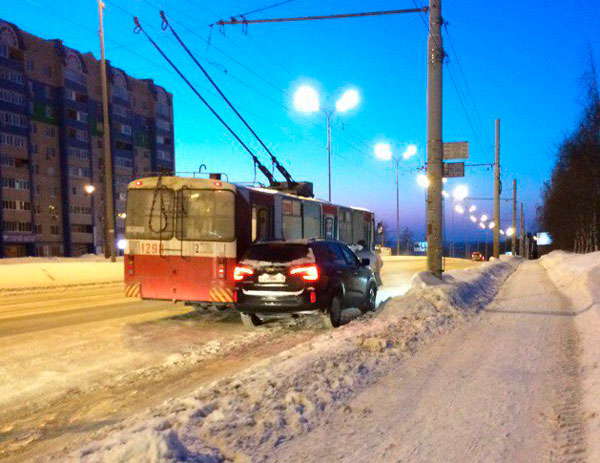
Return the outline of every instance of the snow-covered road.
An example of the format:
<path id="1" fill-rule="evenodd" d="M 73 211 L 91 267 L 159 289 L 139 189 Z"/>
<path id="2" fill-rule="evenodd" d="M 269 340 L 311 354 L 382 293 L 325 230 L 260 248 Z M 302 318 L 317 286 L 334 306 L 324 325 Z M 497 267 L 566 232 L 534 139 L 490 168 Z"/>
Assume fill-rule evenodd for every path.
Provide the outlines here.
<path id="1" fill-rule="evenodd" d="M 272 461 L 283 462 L 325 461 L 330 462 L 509 462 L 584 461 L 584 436 L 580 402 L 577 356 L 578 341 L 569 302 L 556 289 L 538 262 L 525 262 L 507 281 L 494 301 L 476 321 L 448 334 L 389 371 L 382 379 L 359 395 L 303 439 L 293 440 L 279 447 L 272 455 Z"/>
<path id="2" fill-rule="evenodd" d="M 19 461 L 64 444 L 72 438 L 120 420 L 146 407 L 157 405 L 166 399 L 184 395 L 198 387 L 239 371 L 324 332 L 319 323 L 308 320 L 271 324 L 263 330 L 249 331 L 242 326 L 237 315 L 231 311 L 220 313 L 210 312 L 198 314 L 180 304 L 156 301 L 139 301 L 123 297 L 121 284 L 108 282 L 98 285 L 16 292 L 0 298 L 0 446 L 0 460 Z M 384 286 L 381 293 L 389 297 L 406 292 L 413 273 L 424 270 L 424 258 L 403 258 L 387 261 L 383 271 Z M 456 260 L 449 264 L 454 268 L 473 266 L 472 262 Z"/>

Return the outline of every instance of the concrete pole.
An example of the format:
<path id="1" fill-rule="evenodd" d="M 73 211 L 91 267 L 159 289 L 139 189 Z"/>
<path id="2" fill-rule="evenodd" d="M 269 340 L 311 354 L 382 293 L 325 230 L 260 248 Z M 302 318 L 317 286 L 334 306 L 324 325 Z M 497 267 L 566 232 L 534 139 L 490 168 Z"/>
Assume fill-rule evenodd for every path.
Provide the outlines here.
<path id="1" fill-rule="evenodd" d="M 397 250 L 396 254 L 400 256 L 400 225 L 399 202 L 399 166 L 400 158 L 395 159 L 396 165 L 396 218 L 397 240 Z"/>
<path id="2" fill-rule="evenodd" d="M 499 258 L 499 241 L 500 219 L 500 120 L 496 118 L 495 123 L 495 168 L 494 191 L 494 219 L 495 225 L 493 229 L 493 255 L 495 258 Z"/>
<path id="3" fill-rule="evenodd" d="M 332 198 L 331 189 L 331 111 L 327 111 L 327 142 L 328 164 L 328 199 L 330 203 Z"/>
<path id="4" fill-rule="evenodd" d="M 519 254 L 523 257 L 525 257 L 524 246 L 525 242 L 524 229 L 524 217 L 523 208 L 523 204 L 521 201 L 520 206 L 520 238 L 519 247 L 520 245 Z"/>
<path id="5" fill-rule="evenodd" d="M 516 225 L 517 203 L 517 181 L 515 178 L 513 181 L 513 193 L 512 216 L 512 227 L 513 231 L 511 247 L 512 255 L 515 256 L 516 254 L 516 244 L 517 232 Z"/>
<path id="6" fill-rule="evenodd" d="M 427 170 L 429 185 L 427 192 L 427 215 L 426 233 L 428 246 L 427 257 L 427 270 L 440 279 L 442 275 L 442 245 L 443 241 L 442 230 L 442 179 L 443 175 L 442 156 L 443 151 L 442 130 L 442 75 L 444 55 L 441 32 L 442 17 L 441 12 L 441 0 L 429 0 L 429 29 L 427 63 Z"/>
<path id="7" fill-rule="evenodd" d="M 104 247 L 105 257 L 110 257 L 111 261 L 115 262 L 116 258 L 115 241 L 115 223 L 113 199 L 113 186 L 112 163 L 110 140 L 110 129 L 108 107 L 108 93 L 105 56 L 104 41 L 103 14 L 104 5 L 102 0 L 98 0 L 99 24 L 99 33 L 101 53 L 101 79 L 103 103 L 103 142 L 104 162 L 105 206 L 105 215 L 104 219 L 105 233 L 105 240 Z"/>

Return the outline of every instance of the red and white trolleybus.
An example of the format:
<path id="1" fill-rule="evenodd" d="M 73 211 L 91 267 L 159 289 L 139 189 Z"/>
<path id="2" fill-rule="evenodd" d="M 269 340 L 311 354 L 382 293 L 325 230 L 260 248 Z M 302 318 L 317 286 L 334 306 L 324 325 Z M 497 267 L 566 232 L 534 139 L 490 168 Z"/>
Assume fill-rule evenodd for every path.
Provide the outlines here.
<path id="1" fill-rule="evenodd" d="M 373 240 L 373 213 L 364 209 L 343 206 L 278 190 L 229 183 L 216 178 L 196 178 L 173 176 L 161 176 L 137 179 L 129 184 L 126 215 L 125 284 L 126 295 L 146 299 L 157 299 L 179 301 L 201 306 L 214 305 L 222 307 L 233 302 L 233 273 L 237 260 L 253 241 L 271 239 L 336 238 L 350 245 L 362 240 L 370 247 Z"/>

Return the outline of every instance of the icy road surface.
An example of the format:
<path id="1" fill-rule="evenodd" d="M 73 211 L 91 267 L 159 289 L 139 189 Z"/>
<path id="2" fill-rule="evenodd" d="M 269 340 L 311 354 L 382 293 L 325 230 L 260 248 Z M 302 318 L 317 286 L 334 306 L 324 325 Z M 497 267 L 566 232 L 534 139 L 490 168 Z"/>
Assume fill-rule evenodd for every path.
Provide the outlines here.
<path id="1" fill-rule="evenodd" d="M 183 395 L 200 386 L 236 372 L 324 332 L 316 320 L 291 321 L 271 324 L 265 329 L 250 331 L 242 326 L 236 313 L 229 311 L 221 313 L 196 313 L 181 304 L 152 301 L 141 301 L 124 297 L 121 284 L 107 283 L 93 286 L 71 287 L 67 289 L 43 289 L 0 296 L 0 432 L 0 461 L 21 461 L 62 445 L 73 437 L 118 421 L 141 409 L 159 404 L 166 399 Z M 426 268 L 424 258 L 407 257 L 385 260 L 380 300 L 406 292 L 413 274 Z M 476 265 L 468 261 L 448 260 L 447 268 L 461 268 Z"/>
<path id="2" fill-rule="evenodd" d="M 574 326 L 572 307 L 552 283 L 538 262 L 525 262 L 506 282 L 493 302 L 477 320 L 444 336 L 389 372 L 372 387 L 365 390 L 304 438 L 290 441 L 274 451 L 270 459 L 279 463 L 312 461 L 345 462 L 367 461 L 374 462 L 571 462 L 585 462 L 585 436 L 581 410 L 581 393 L 578 376 L 578 336 Z"/>

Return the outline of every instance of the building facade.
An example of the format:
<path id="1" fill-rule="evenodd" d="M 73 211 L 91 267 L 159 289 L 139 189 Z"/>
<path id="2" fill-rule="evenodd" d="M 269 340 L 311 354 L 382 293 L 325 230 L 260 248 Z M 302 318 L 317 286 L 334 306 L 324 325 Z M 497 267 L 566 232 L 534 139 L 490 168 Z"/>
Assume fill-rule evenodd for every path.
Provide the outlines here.
<path id="1" fill-rule="evenodd" d="M 101 253 L 104 245 L 104 168 L 102 94 L 100 75 L 100 62 L 90 53 L 83 54 L 64 45 L 61 40 L 45 40 L 26 33 L 14 25 L 0 20 L 0 257 L 39 256 L 76 256 L 88 253 Z M 124 219 L 127 184 L 133 179 L 154 172 L 171 172 L 175 171 L 172 95 L 149 79 L 134 79 L 107 62 L 107 69 L 115 219 L 117 240 L 124 235 Z"/>

